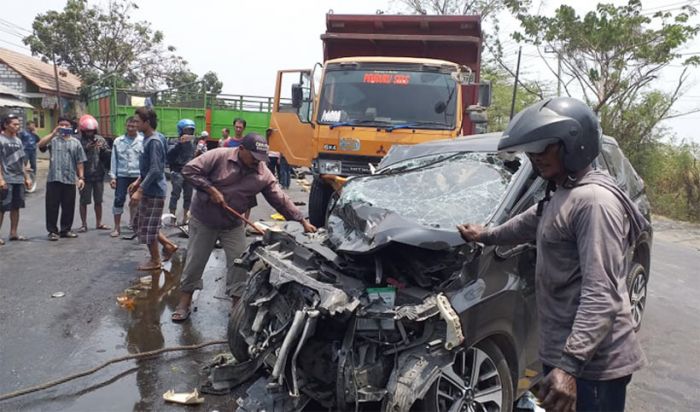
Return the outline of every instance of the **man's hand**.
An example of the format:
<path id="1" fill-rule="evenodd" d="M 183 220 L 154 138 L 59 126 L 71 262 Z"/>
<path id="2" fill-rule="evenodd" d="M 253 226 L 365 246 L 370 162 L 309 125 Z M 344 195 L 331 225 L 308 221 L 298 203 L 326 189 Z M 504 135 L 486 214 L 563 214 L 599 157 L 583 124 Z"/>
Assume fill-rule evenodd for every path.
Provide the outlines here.
<path id="1" fill-rule="evenodd" d="M 180 138 L 180 142 L 184 143 L 187 142 L 191 141 L 194 137 L 193 135 L 183 134 Z"/>
<path id="2" fill-rule="evenodd" d="M 83 190 L 85 186 L 85 182 L 84 179 L 79 179 L 77 182 L 77 187 L 79 191 L 81 191 Z"/>
<path id="3" fill-rule="evenodd" d="M 136 181 L 134 182 L 128 186 L 128 193 L 133 196 L 136 191 L 140 188 L 140 185 L 139 181 Z"/>
<path id="4" fill-rule="evenodd" d="M 4 190 L 8 189 L 8 185 L 4 179 L 2 178 L 0 178 L 0 189 Z"/>
<path id="5" fill-rule="evenodd" d="M 462 238 L 467 242 L 476 242 L 480 241 L 481 234 L 484 232 L 484 227 L 481 225 L 469 224 L 457 225 L 457 227 L 459 232 Z"/>
<path id="6" fill-rule="evenodd" d="M 25 177 L 24 182 L 25 188 L 28 190 L 30 190 L 32 186 L 32 181 L 29 177 Z"/>
<path id="7" fill-rule="evenodd" d="M 140 190 L 136 190 L 131 196 L 131 198 L 130 202 L 132 202 L 135 204 L 137 204 L 141 200 L 143 192 L 143 190 L 139 189 Z"/>
<path id="8" fill-rule="evenodd" d="M 313 233 L 317 232 L 317 228 L 313 225 L 306 219 L 303 219 L 301 222 L 305 232 L 308 233 Z"/>
<path id="9" fill-rule="evenodd" d="M 555 368 L 545 377 L 541 384 L 538 398 L 542 400 L 540 406 L 549 412 L 576 412 L 576 403 L 577 389 L 575 377 L 559 368 Z"/>
<path id="10" fill-rule="evenodd" d="M 117 183 L 116 179 L 111 179 L 110 182 L 110 187 L 114 190 L 116 189 Z"/>
<path id="11" fill-rule="evenodd" d="M 207 190 L 208 194 L 209 194 L 210 200 L 213 203 L 221 206 L 225 205 L 225 200 L 223 194 L 216 188 L 214 186 L 210 186 Z"/>

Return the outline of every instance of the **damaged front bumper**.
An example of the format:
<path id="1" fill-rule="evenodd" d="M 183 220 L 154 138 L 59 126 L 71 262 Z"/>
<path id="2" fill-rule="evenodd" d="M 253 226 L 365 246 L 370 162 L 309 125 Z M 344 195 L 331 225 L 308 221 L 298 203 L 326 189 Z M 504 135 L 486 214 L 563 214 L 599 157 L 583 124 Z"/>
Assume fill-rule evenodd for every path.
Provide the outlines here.
<path id="1" fill-rule="evenodd" d="M 249 378 L 263 366 L 266 372 L 264 379 L 256 381 L 238 402 L 241 411 L 265 410 L 270 411 L 300 410 L 311 398 L 324 407 L 340 410 L 351 410 L 357 403 L 382 402 L 386 411 L 404 410 L 423 395 L 443 368 L 450 365 L 465 339 L 460 319 L 445 295 L 414 287 L 400 287 L 373 284 L 344 274 L 341 270 L 343 263 L 331 250 L 321 247 L 322 236 L 297 240 L 292 234 L 277 232 L 268 234 L 263 244 L 254 245 L 238 264 L 252 273 L 239 305 L 244 305 L 244 315 L 229 331 L 234 353 L 247 353 L 248 358 L 238 365 L 213 368 L 210 377 L 214 388 L 228 388 L 242 383 L 241 377 Z"/>

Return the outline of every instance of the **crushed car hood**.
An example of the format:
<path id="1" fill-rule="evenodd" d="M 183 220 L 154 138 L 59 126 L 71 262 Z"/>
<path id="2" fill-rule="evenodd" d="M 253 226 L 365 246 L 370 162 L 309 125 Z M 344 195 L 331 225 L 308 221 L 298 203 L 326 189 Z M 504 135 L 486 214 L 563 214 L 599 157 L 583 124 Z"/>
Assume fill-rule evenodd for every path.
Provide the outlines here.
<path id="1" fill-rule="evenodd" d="M 335 213 L 330 216 L 327 225 L 330 240 L 337 252 L 352 254 L 365 254 L 374 252 L 392 243 L 405 244 L 431 250 L 444 250 L 465 244 L 463 240 L 455 229 L 451 231 L 426 227 L 415 222 L 404 218 L 397 213 L 363 204 L 354 204 L 350 203 L 343 206 Z"/>

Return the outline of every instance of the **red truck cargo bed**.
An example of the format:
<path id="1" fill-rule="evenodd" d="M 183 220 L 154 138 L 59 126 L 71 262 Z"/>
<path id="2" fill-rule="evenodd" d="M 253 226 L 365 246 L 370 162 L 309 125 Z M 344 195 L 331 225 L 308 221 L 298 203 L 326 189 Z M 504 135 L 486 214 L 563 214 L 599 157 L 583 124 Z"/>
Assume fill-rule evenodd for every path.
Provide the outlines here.
<path id="1" fill-rule="evenodd" d="M 436 16 L 414 15 L 349 15 L 327 14 L 326 19 L 327 32 L 321 36 L 324 47 L 324 61 L 341 57 L 360 56 L 411 57 L 441 59 L 468 66 L 472 69 L 478 78 L 482 38 L 480 16 Z"/>

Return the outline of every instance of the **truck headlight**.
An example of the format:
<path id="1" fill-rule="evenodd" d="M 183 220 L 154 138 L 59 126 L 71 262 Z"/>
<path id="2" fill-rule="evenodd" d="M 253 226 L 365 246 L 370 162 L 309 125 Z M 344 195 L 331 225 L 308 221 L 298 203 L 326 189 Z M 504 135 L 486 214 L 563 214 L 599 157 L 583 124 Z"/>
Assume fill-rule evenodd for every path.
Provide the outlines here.
<path id="1" fill-rule="evenodd" d="M 341 174 L 342 168 L 342 161 L 320 160 L 319 163 L 319 174 L 330 174 L 337 175 Z"/>

